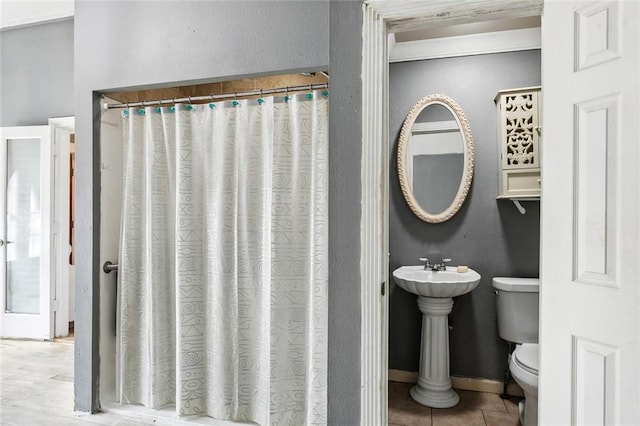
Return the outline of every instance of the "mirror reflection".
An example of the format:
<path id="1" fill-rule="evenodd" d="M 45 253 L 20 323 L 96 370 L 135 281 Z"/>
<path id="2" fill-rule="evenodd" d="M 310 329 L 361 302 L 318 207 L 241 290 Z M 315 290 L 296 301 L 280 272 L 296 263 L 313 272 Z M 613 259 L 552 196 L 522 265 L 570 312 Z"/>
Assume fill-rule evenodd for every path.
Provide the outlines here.
<path id="1" fill-rule="evenodd" d="M 445 211 L 455 199 L 460 183 L 464 166 L 464 148 L 461 133 L 455 118 L 449 110 L 438 104 L 430 104 L 418 116 L 411 130 L 411 136 L 407 150 L 407 176 L 409 185 L 417 202 L 428 214 L 439 214 Z"/>
<path id="2" fill-rule="evenodd" d="M 470 126 L 460 106 L 452 99 L 445 95 L 435 94 L 426 96 L 416 103 L 409 112 L 402 127 L 398 148 L 398 171 L 401 188 L 408 205 L 415 215 L 425 222 L 440 223 L 448 220 L 457 213 L 464 202 L 469 191 L 473 174 L 474 149 Z"/>

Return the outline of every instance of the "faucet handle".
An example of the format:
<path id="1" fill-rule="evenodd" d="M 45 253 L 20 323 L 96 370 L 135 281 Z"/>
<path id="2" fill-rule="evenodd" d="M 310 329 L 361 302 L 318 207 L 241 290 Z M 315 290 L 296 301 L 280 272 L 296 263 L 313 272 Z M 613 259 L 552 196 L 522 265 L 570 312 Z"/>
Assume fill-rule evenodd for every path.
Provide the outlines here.
<path id="1" fill-rule="evenodd" d="M 424 269 L 426 270 L 432 267 L 432 265 L 430 263 L 428 258 L 426 257 L 421 257 L 418 259 L 422 262 L 424 262 Z"/>
<path id="2" fill-rule="evenodd" d="M 440 267 L 442 270 L 446 270 L 447 266 L 446 262 L 451 262 L 451 259 L 449 258 L 442 258 L 441 262 Z"/>

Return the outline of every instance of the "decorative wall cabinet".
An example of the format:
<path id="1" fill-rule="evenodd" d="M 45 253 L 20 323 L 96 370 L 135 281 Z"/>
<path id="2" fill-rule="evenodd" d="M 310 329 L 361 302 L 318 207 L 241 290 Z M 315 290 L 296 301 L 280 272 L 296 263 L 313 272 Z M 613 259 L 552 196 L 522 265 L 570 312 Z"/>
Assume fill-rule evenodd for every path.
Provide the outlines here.
<path id="1" fill-rule="evenodd" d="M 525 200 L 540 199 L 540 146 L 541 138 L 540 117 L 540 101 L 541 91 L 540 87 L 523 88 L 503 90 L 499 91 L 494 99 L 497 111 L 497 130 L 499 150 L 499 199 Z"/>

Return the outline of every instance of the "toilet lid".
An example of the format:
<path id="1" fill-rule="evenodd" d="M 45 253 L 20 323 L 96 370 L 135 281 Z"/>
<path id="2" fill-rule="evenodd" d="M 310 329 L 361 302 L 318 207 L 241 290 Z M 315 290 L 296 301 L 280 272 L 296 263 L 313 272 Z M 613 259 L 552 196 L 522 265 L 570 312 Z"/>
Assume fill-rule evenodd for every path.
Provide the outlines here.
<path id="1" fill-rule="evenodd" d="M 538 375 L 538 344 L 531 344 L 525 343 L 518 347 L 514 352 L 514 357 L 517 364 L 525 370 L 533 374 Z"/>

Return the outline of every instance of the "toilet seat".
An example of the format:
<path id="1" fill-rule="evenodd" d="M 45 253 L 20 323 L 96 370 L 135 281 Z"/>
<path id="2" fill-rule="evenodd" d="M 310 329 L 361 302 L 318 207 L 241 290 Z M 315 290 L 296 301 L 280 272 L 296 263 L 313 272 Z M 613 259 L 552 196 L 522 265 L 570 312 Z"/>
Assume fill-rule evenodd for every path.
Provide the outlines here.
<path id="1" fill-rule="evenodd" d="M 538 361 L 538 344 L 528 343 L 524 343 L 516 348 L 513 354 L 514 360 L 516 364 L 524 370 L 531 374 L 538 375 L 538 369 L 539 365 Z"/>

